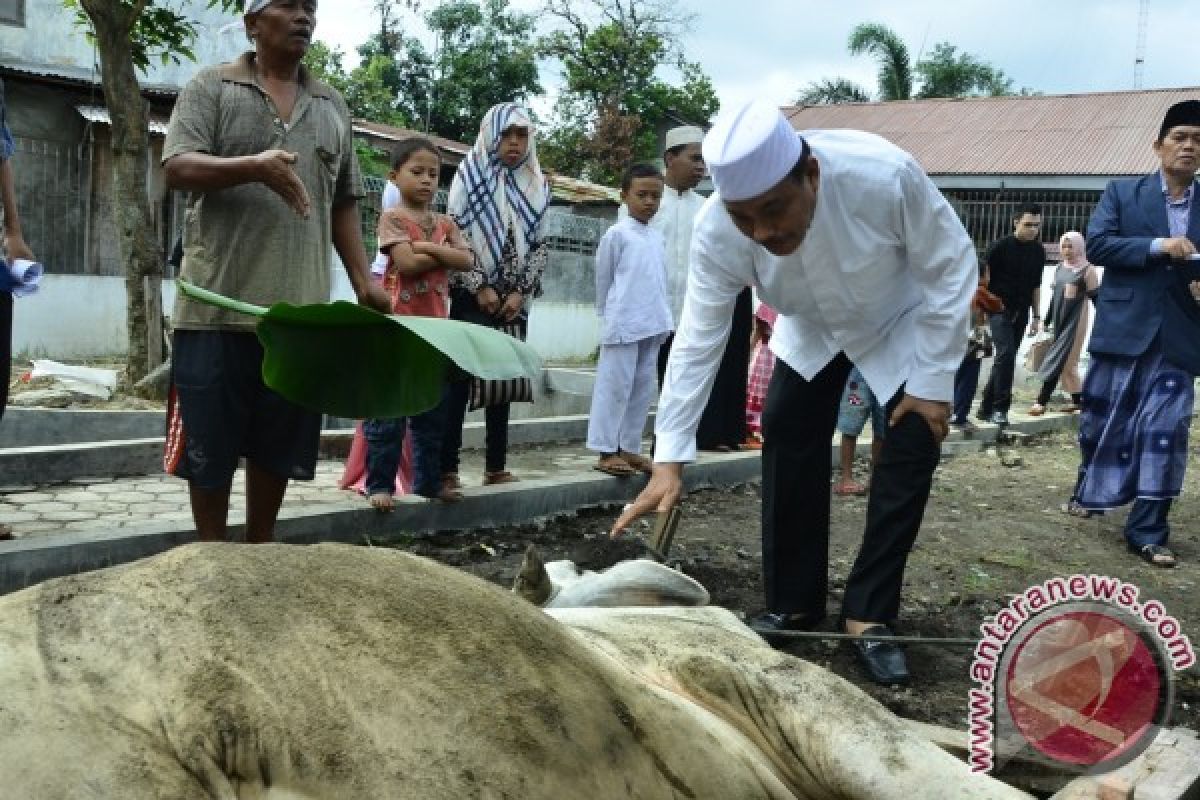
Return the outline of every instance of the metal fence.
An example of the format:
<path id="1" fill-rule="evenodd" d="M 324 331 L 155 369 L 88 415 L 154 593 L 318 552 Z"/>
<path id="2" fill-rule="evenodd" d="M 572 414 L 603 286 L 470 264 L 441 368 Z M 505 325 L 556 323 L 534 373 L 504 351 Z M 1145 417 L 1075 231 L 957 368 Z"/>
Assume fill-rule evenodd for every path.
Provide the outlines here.
<path id="1" fill-rule="evenodd" d="M 1100 190 L 961 190 L 947 189 L 944 194 L 958 213 L 973 241 L 979 254 L 983 254 L 991 243 L 1013 231 L 1013 217 L 1017 208 L 1023 203 L 1032 202 L 1041 206 L 1043 219 L 1041 237 L 1044 243 L 1055 246 L 1062 234 L 1072 230 L 1085 232 L 1088 220 L 1101 195 Z"/>

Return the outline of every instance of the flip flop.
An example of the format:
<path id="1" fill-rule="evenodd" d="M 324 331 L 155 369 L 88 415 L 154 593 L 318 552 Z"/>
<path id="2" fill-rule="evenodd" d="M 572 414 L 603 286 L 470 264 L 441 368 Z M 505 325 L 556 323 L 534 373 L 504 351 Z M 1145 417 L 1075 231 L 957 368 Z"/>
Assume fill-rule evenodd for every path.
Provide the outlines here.
<path id="1" fill-rule="evenodd" d="M 629 477 L 636 474 L 636 470 L 632 467 L 623 459 L 615 455 L 601 458 L 599 462 L 592 468 L 596 470 L 614 477 Z"/>
<path id="2" fill-rule="evenodd" d="M 653 462 L 649 459 L 641 455 L 623 451 L 619 453 L 619 458 L 623 459 L 630 467 L 637 471 L 647 474 L 653 473 Z"/>
<path id="3" fill-rule="evenodd" d="M 860 484 L 854 481 L 842 481 L 835 485 L 833 489 L 834 494 L 840 496 L 861 496 L 867 494 L 867 488 Z"/>
<path id="4" fill-rule="evenodd" d="M 1177 566 L 1177 560 L 1172 551 L 1161 545 L 1147 544 L 1140 547 L 1130 545 L 1128 549 L 1152 566 L 1163 568 L 1171 568 Z"/>

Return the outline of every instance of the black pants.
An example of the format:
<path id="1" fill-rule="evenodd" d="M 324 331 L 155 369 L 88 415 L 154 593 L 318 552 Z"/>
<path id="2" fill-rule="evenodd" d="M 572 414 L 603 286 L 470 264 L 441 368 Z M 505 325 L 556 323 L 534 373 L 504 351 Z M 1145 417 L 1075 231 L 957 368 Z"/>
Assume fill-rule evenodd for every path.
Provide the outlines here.
<path id="1" fill-rule="evenodd" d="M 463 428 L 470 394 L 470 379 L 451 381 L 446 395 L 445 426 L 441 450 L 441 473 L 446 474 L 459 472 Z M 511 404 L 488 406 L 485 410 L 485 472 L 497 472 L 505 470 L 508 439 L 508 427 Z M 480 309 L 473 294 L 462 289 L 454 289 L 451 295 L 450 318 L 491 327 L 492 319 Z M 517 321 L 524 327 L 527 320 L 523 318 Z"/>
<path id="2" fill-rule="evenodd" d="M 764 417 L 762 532 L 764 583 L 767 609 L 774 612 L 820 614 L 825 611 L 828 588 L 828 546 L 830 522 L 831 445 L 840 399 L 852 363 L 841 353 L 809 382 L 779 359 L 766 396 Z M 867 622 L 891 622 L 897 617 L 906 560 L 920 528 L 940 450 L 924 418 L 910 412 L 889 430 L 873 472 L 862 547 L 847 579 L 842 612 L 844 618 Z M 887 405 L 890 414 L 903 394 L 899 393 Z"/>
<path id="3" fill-rule="evenodd" d="M 696 439 L 698 449 L 709 450 L 725 447 L 733 448 L 744 444 L 747 435 L 745 411 L 750 351 L 750 340 L 753 328 L 753 302 L 751 289 L 747 288 L 739 294 L 735 304 L 730 335 L 727 341 L 710 396 L 697 428 Z"/>
<path id="4" fill-rule="evenodd" d="M 993 339 L 995 355 L 991 371 L 983 392 L 980 410 L 982 415 L 987 416 L 995 412 L 1007 413 L 1010 407 L 1015 368 L 1016 355 L 1028 323 L 1028 308 L 1021 312 L 1005 312 L 989 315 L 989 326 Z"/>
<path id="5" fill-rule="evenodd" d="M 660 347 L 657 362 L 657 369 L 658 385 L 660 392 L 663 386 L 670 353 L 675 333 L 671 332 L 667 337 Z"/>

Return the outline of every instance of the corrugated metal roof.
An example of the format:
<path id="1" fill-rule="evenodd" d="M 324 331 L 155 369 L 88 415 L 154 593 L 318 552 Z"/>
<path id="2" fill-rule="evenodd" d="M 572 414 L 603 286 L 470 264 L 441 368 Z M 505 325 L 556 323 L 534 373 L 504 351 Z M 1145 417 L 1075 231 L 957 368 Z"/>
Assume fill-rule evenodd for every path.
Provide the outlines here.
<path id="1" fill-rule="evenodd" d="M 930 175 L 1138 175 L 1155 169 L 1158 162 L 1151 148 L 1167 108 L 1178 101 L 1200 98 L 1200 87 L 1063 95 L 933 99 L 891 102 L 784 107 L 783 111 L 796 129 L 849 128 L 875 132 L 911 153 Z"/>
<path id="2" fill-rule="evenodd" d="M 37 65 L 11 61 L 0 62 L 0 73 L 39 79 L 50 79 L 85 88 L 102 88 L 102 83 L 99 72 L 68 65 Z M 174 98 L 179 94 L 180 88 L 169 85 L 140 83 L 142 94 Z"/>
<path id="3" fill-rule="evenodd" d="M 415 137 L 424 137 L 430 139 L 439 149 L 450 156 L 447 160 L 456 165 L 470 149 L 470 145 L 434 135 L 360 119 L 354 119 L 353 128 L 355 132 L 371 135 L 398 142 Z"/>
<path id="4" fill-rule="evenodd" d="M 620 205 L 620 193 L 617 189 L 585 181 L 551 173 L 547 173 L 546 177 L 550 186 L 553 197 L 568 203 L 596 203 Z"/>
<path id="5" fill-rule="evenodd" d="M 86 105 L 79 105 L 75 108 L 87 121 L 111 125 L 110 113 L 106 107 Z M 168 128 L 168 121 L 151 115 L 148 122 L 148 127 L 151 134 L 166 136 Z"/>

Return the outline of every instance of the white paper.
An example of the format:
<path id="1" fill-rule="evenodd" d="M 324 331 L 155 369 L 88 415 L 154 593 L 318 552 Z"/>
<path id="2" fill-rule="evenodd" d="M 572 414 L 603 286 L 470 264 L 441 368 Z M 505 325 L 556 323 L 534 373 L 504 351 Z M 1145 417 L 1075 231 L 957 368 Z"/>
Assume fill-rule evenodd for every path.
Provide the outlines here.
<path id="1" fill-rule="evenodd" d="M 69 390 L 105 399 L 111 396 L 117 385 L 118 375 L 116 370 L 80 366 L 64 364 L 55 361 L 38 359 L 32 361 L 33 367 L 30 377 L 53 377 Z"/>
<path id="2" fill-rule="evenodd" d="M 9 269 L 14 285 L 11 291 L 14 296 L 26 296 L 34 294 L 38 288 L 45 268 L 40 263 L 24 259 L 15 259 L 9 265 Z"/>

